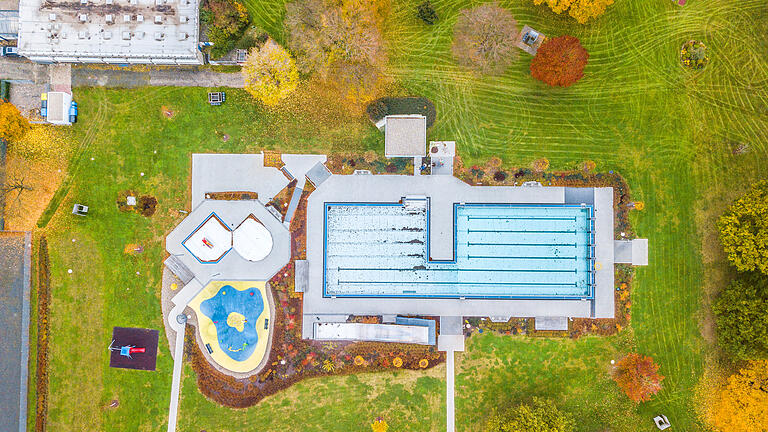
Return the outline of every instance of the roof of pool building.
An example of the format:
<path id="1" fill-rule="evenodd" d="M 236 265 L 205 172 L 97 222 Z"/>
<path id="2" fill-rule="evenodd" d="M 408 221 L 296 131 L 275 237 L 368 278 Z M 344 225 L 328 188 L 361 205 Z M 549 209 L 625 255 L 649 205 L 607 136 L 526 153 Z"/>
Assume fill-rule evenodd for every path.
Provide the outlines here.
<path id="1" fill-rule="evenodd" d="M 614 203 L 612 188 L 543 187 L 537 183 L 523 186 L 471 186 L 452 176 L 354 175 L 333 175 L 318 186 L 309 197 L 307 216 L 307 272 L 304 293 L 303 336 L 313 337 L 315 323 L 337 322 L 347 315 L 479 316 L 505 320 L 511 317 L 579 317 L 612 318 L 614 314 Z"/>

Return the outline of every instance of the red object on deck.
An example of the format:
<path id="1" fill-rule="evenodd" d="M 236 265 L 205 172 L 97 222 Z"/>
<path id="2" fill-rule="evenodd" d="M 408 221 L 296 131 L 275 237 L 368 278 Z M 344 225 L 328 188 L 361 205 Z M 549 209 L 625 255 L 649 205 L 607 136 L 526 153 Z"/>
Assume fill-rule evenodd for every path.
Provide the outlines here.
<path id="1" fill-rule="evenodd" d="M 131 354 L 138 353 L 145 353 L 145 348 L 143 347 L 134 347 L 129 349 L 129 353 Z"/>

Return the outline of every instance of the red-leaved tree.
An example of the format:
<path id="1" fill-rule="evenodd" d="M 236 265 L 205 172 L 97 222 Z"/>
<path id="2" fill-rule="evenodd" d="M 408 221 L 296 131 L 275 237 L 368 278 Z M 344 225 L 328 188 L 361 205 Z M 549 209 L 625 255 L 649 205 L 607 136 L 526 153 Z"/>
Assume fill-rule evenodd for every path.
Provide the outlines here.
<path id="1" fill-rule="evenodd" d="M 654 362 L 652 358 L 635 353 L 631 353 L 618 362 L 613 378 L 630 399 L 635 402 L 646 401 L 650 400 L 651 396 L 659 392 L 662 388 L 661 381 L 665 378 L 658 374 L 659 366 Z"/>
<path id="2" fill-rule="evenodd" d="M 566 35 L 547 40 L 541 45 L 531 63 L 530 70 L 533 77 L 542 81 L 549 85 L 567 87 L 573 84 L 582 78 L 584 69 L 587 63 L 589 55 L 578 39 L 572 36 Z"/>

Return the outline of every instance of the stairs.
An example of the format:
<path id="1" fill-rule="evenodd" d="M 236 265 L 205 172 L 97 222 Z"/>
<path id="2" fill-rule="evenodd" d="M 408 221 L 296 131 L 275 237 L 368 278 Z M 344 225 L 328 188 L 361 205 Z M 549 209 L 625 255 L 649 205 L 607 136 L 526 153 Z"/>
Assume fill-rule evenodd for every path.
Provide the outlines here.
<path id="1" fill-rule="evenodd" d="M 187 266 L 182 263 L 175 255 L 171 255 L 164 261 L 164 265 L 180 279 L 184 285 L 188 284 L 194 277 L 194 274 L 189 270 Z"/>

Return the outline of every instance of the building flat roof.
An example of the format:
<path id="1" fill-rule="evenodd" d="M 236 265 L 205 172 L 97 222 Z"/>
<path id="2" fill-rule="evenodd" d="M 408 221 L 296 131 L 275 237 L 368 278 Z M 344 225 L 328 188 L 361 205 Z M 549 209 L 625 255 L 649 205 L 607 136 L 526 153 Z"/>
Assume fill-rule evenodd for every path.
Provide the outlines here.
<path id="1" fill-rule="evenodd" d="M 201 64 L 201 59 L 198 49 L 198 0 L 20 0 L 18 52 L 34 61 L 45 62 L 138 63 L 171 64 Z"/>
<path id="2" fill-rule="evenodd" d="M 395 115 L 385 117 L 385 157 L 417 157 L 426 155 L 426 117 L 421 115 Z"/>

